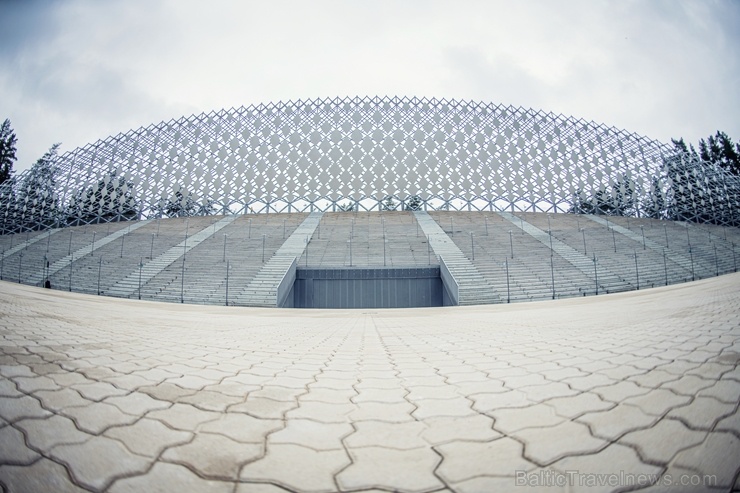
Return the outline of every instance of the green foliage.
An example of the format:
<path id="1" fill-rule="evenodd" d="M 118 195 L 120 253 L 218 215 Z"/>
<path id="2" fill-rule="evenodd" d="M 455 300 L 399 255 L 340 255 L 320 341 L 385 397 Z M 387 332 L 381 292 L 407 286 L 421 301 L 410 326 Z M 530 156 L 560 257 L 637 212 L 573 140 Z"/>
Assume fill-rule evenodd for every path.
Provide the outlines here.
<path id="1" fill-rule="evenodd" d="M 170 199 L 162 199 L 155 207 L 155 214 L 160 217 L 184 217 L 214 214 L 216 210 L 212 201 L 207 199 L 200 203 L 194 198 L 192 193 L 185 191 L 180 187 Z"/>
<path id="2" fill-rule="evenodd" d="M 395 211 L 397 208 L 397 204 L 392 196 L 387 196 L 383 204 L 383 210 L 390 211 Z"/>
<path id="3" fill-rule="evenodd" d="M 740 189 L 738 185 L 739 153 L 734 151 L 732 141 L 722 132 L 717 132 L 716 137 L 710 137 L 706 142 L 703 138 L 699 144 L 699 152 L 691 145 L 687 147 L 682 139 L 672 139 L 675 153 L 664 158 L 664 165 L 669 185 L 665 217 L 674 220 L 739 225 L 737 216 L 732 205 L 737 203 L 740 196 Z"/>
<path id="4" fill-rule="evenodd" d="M 120 176 L 115 171 L 111 171 L 93 185 L 85 189 L 79 190 L 73 197 L 67 211 L 67 224 L 72 225 L 112 222 L 135 220 L 139 218 L 138 204 L 132 194 L 133 183 Z"/>
<path id="5" fill-rule="evenodd" d="M 10 179 L 5 201 L 7 205 L 3 215 L 3 230 L 9 232 L 17 232 L 46 229 L 55 226 L 60 214 L 59 200 L 56 190 L 56 179 L 60 171 L 54 164 L 60 144 L 56 143 L 52 146 L 31 168 L 18 179 L 14 178 Z"/>
<path id="6" fill-rule="evenodd" d="M 340 212 L 351 212 L 355 210 L 355 204 L 354 204 L 350 202 L 345 202 L 347 203 L 338 206 Z"/>
<path id="7" fill-rule="evenodd" d="M 422 202 L 421 198 L 417 195 L 412 195 L 408 200 L 406 204 L 406 210 L 409 211 L 416 211 L 421 210 Z"/>
<path id="8" fill-rule="evenodd" d="M 604 215 L 623 216 L 636 215 L 635 185 L 629 177 L 625 177 L 617 181 L 610 187 L 605 187 L 598 191 L 590 197 L 586 197 L 580 189 L 574 196 L 573 204 L 569 211 L 570 213 Z"/>
<path id="9" fill-rule="evenodd" d="M 10 120 L 6 119 L 0 127 L 0 184 L 11 178 L 13 171 L 12 167 L 17 158 L 16 157 L 16 148 L 17 138 L 11 126 Z"/>

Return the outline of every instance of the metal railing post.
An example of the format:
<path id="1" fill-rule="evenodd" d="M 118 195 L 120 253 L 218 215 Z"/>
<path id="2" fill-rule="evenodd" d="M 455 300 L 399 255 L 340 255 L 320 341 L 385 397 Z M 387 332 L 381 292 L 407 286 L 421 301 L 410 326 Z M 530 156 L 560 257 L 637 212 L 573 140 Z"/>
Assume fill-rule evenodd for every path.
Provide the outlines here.
<path id="1" fill-rule="evenodd" d="M 640 225 L 641 232 L 642 236 L 643 244 L 643 249 L 646 250 L 646 243 L 644 229 L 643 225 Z"/>
<path id="2" fill-rule="evenodd" d="M 717 249 L 716 244 L 713 244 L 714 250 L 715 262 L 716 272 L 716 276 L 719 276 L 719 270 L 717 253 Z"/>
<path id="3" fill-rule="evenodd" d="M 639 271 L 636 252 L 634 252 L 634 257 L 636 273 L 636 277 L 637 289 L 638 291 L 640 288 Z"/>
<path id="4" fill-rule="evenodd" d="M 103 256 L 99 257 L 99 269 L 98 274 L 97 291 L 97 295 L 100 295 L 100 285 L 102 268 L 102 264 Z"/>
<path id="5" fill-rule="evenodd" d="M 266 262 L 265 261 L 265 244 L 266 236 L 264 233 L 262 236 L 262 263 Z"/>
<path id="6" fill-rule="evenodd" d="M 153 259 L 153 250 L 155 235 L 156 234 L 152 233 L 151 241 L 150 254 L 150 259 Z"/>
<path id="7" fill-rule="evenodd" d="M 431 265 L 431 249 L 430 242 L 430 238 L 427 234 L 427 239 L 428 261 L 428 265 Z"/>
<path id="8" fill-rule="evenodd" d="M 555 300 L 556 293 L 555 292 L 554 271 L 554 267 L 553 258 L 552 254 L 550 258 L 551 268 L 551 272 L 552 292 L 552 299 Z"/>
<path id="9" fill-rule="evenodd" d="M 184 303 L 184 282 L 185 262 L 185 256 L 183 256 L 181 272 L 181 303 Z"/>
<path id="10" fill-rule="evenodd" d="M 474 236 L 473 232 L 470 232 L 471 244 L 472 259 L 474 262 L 475 258 L 474 241 Z"/>
<path id="11" fill-rule="evenodd" d="M 587 248 L 585 236 L 585 228 L 581 228 L 580 230 L 582 234 L 583 240 L 584 251 L 584 255 L 587 255 Z"/>
<path id="12" fill-rule="evenodd" d="M 141 288 L 142 278 L 143 262 L 143 258 L 140 258 L 139 270 L 138 289 L 138 299 L 141 300 Z"/>
<path id="13" fill-rule="evenodd" d="M 507 303 L 510 303 L 510 281 L 509 272 L 508 259 L 505 259 L 505 263 L 507 284 Z"/>
<path id="14" fill-rule="evenodd" d="M 669 238 L 667 232 L 667 226 L 664 222 L 664 233 L 666 241 L 666 247 L 669 248 L 670 248 L 669 243 Z"/>
<path id="15" fill-rule="evenodd" d="M 695 281 L 695 272 L 693 258 L 693 253 L 691 248 L 689 248 L 690 259 L 691 263 L 692 277 L 692 281 Z"/>
<path id="16" fill-rule="evenodd" d="M 71 253 L 71 247 L 72 243 L 73 231 L 70 231 L 69 245 L 68 250 L 68 255 L 72 254 Z"/>
<path id="17" fill-rule="evenodd" d="M 614 252 L 616 253 L 617 251 L 617 247 L 616 243 L 615 234 L 614 228 L 611 228 L 611 231 L 613 239 Z"/>
<path id="18" fill-rule="evenodd" d="M 221 261 L 225 262 L 226 261 L 226 257 L 227 239 L 228 234 L 224 234 L 223 237 L 224 237 L 223 250 L 223 260 Z"/>
<path id="19" fill-rule="evenodd" d="M 93 232 L 93 237 L 91 246 L 91 250 L 90 254 L 92 257 L 93 251 L 94 253 L 94 248 L 96 235 L 96 231 Z"/>
<path id="20" fill-rule="evenodd" d="M 21 252 L 19 256 L 19 264 L 18 281 L 19 285 L 21 282 L 22 264 L 22 260 L 24 255 L 22 251 Z"/>
<path id="21" fill-rule="evenodd" d="M 511 257 L 513 260 L 514 256 L 513 243 L 512 235 L 512 231 L 510 230 L 509 230 L 510 242 L 510 249 Z"/>
<path id="22" fill-rule="evenodd" d="M 663 260 L 664 264 L 665 280 L 665 284 L 667 287 L 668 283 L 668 275 L 667 268 L 666 253 L 664 248 L 663 251 Z"/>
<path id="23" fill-rule="evenodd" d="M 73 291 L 72 290 L 72 266 L 74 261 L 74 257 L 72 256 L 70 257 L 69 270 L 69 292 Z"/>
<path id="24" fill-rule="evenodd" d="M 225 306 L 228 306 L 229 286 L 229 279 L 230 261 L 226 260 L 226 283 L 225 302 Z"/>
<path id="25" fill-rule="evenodd" d="M 125 233 L 121 236 L 122 240 L 121 247 L 120 258 L 124 257 L 123 256 L 124 245 L 124 241 L 126 236 L 126 233 Z"/>
<path id="26" fill-rule="evenodd" d="M 597 258 L 594 252 L 593 257 L 594 270 L 595 278 L 595 294 L 598 295 L 599 293 L 598 281 L 597 262 Z"/>
<path id="27" fill-rule="evenodd" d="M 383 235 L 383 252 L 384 266 L 386 266 L 386 241 L 385 232 Z M 351 241 L 350 243 L 350 251 L 351 249 Z"/>

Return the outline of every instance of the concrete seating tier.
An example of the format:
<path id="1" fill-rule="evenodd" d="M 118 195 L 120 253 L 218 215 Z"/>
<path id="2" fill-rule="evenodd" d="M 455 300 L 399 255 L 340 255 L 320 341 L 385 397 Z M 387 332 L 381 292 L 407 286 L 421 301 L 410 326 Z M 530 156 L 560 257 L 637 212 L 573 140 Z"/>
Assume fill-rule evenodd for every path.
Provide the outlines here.
<path id="1" fill-rule="evenodd" d="M 320 268 L 353 267 L 424 267 L 438 264 L 443 251 L 436 251 L 411 211 L 324 213 L 315 229 L 296 230 L 310 216 L 306 213 L 195 217 L 101 224 L 0 236 L 0 278 L 40 286 L 48 279 L 54 289 L 120 297 L 203 304 L 265 306 L 267 297 L 274 296 L 274 280 L 294 257 L 300 267 Z M 740 249 L 740 229 L 640 218 L 560 214 L 433 211 L 428 213 L 456 253 L 449 261 L 459 273 L 477 270 L 469 282 L 463 279 L 460 289 L 471 303 L 499 303 L 531 301 L 612 293 L 685 282 L 736 271 Z M 270 262 L 294 232 L 307 238 L 293 237 L 289 254 Z M 227 260 L 229 265 L 227 299 Z"/>

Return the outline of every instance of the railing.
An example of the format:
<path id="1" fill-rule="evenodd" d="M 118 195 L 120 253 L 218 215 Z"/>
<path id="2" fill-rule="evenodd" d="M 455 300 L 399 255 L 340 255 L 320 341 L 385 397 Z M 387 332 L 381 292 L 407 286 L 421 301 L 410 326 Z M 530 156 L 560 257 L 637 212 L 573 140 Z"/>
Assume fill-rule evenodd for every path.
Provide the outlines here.
<path id="1" fill-rule="evenodd" d="M 290 265 L 286 271 L 277 287 L 276 298 L 276 307 L 284 307 L 292 288 L 296 278 L 297 259 L 295 256 Z"/>
<path id="2" fill-rule="evenodd" d="M 453 305 L 459 305 L 459 292 L 460 288 L 459 284 L 447 266 L 442 256 L 440 256 L 440 275 L 444 287 L 448 294 Z"/>

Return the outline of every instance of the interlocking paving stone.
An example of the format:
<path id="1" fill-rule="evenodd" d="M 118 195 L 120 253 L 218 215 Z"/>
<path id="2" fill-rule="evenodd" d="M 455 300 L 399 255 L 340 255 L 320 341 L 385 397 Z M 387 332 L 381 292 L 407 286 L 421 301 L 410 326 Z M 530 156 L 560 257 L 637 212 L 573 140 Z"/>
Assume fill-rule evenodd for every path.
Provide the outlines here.
<path id="1" fill-rule="evenodd" d="M 679 394 L 692 396 L 697 394 L 698 391 L 712 386 L 716 382 L 713 380 L 709 380 L 693 375 L 686 375 L 676 380 L 662 384 L 661 388 L 669 389 Z"/>
<path id="2" fill-rule="evenodd" d="M 421 420 L 432 417 L 459 416 L 467 416 L 477 414 L 471 407 L 472 401 L 462 397 L 458 397 L 454 399 L 420 399 L 412 402 L 418 407 L 412 413 L 413 418 Z"/>
<path id="3" fill-rule="evenodd" d="M 128 391 L 119 388 L 107 382 L 95 382 L 91 383 L 76 384 L 71 386 L 71 388 L 78 391 L 84 398 L 94 401 L 101 401 L 107 397 L 124 395 L 128 393 Z"/>
<path id="4" fill-rule="evenodd" d="M 560 458 L 571 455 L 580 455 L 597 451 L 607 445 L 606 441 L 592 436 L 587 426 L 583 424 L 571 421 L 566 421 L 554 426 L 542 428 L 526 428 L 512 434 L 525 443 L 524 457 L 540 465 L 547 465 Z"/>
<path id="5" fill-rule="evenodd" d="M 336 423 L 328 424 L 306 419 L 294 419 L 288 421 L 285 428 L 270 434 L 268 441 L 271 444 L 292 444 L 299 445 L 317 450 L 343 450 L 342 439 L 350 434 L 354 431 L 352 427 L 349 423 Z"/>
<path id="6" fill-rule="evenodd" d="M 66 493 L 85 493 L 85 491 L 72 483 L 64 467 L 45 458 L 41 458 L 29 466 L 20 466 L 4 465 L 0 466 L 0 482 L 4 483 L 13 493 L 38 493 L 43 492 Z"/>
<path id="7" fill-rule="evenodd" d="M 640 429 L 647 428 L 655 424 L 660 419 L 656 416 L 652 415 L 646 413 L 637 407 L 621 404 L 609 410 L 584 414 L 575 420 L 587 424 L 595 437 L 611 440 L 615 440 L 627 432 Z"/>
<path id="8" fill-rule="evenodd" d="M 108 429 L 103 435 L 119 440 L 132 452 L 140 455 L 152 457 L 157 457 L 164 449 L 174 445 L 179 445 L 187 442 L 191 440 L 193 435 L 192 433 L 172 429 L 166 426 L 161 422 L 153 419 L 143 418 L 133 424 L 128 426 L 118 426 Z"/>
<path id="9" fill-rule="evenodd" d="M 41 400 L 42 406 L 47 409 L 58 412 L 66 408 L 78 406 L 86 406 L 91 404 L 94 402 L 82 397 L 77 391 L 70 388 L 63 388 L 59 390 L 39 391 L 34 394 L 37 398 Z"/>
<path id="10" fill-rule="evenodd" d="M 56 382 L 47 376 L 36 376 L 34 377 L 17 377 L 13 380 L 19 390 L 25 393 L 31 393 L 42 390 L 56 390 L 60 388 Z"/>
<path id="11" fill-rule="evenodd" d="M 287 412 L 298 407 L 297 401 L 278 401 L 270 399 L 254 398 L 250 396 L 245 402 L 233 405 L 228 408 L 229 412 L 241 412 L 258 418 L 269 419 L 282 419 Z"/>
<path id="12" fill-rule="evenodd" d="M 534 469 L 536 465 L 523 458 L 523 449 L 522 444 L 508 437 L 504 437 L 488 442 L 457 441 L 434 447 L 442 455 L 443 460 L 437 471 L 440 477 L 450 483 L 458 483 L 475 477 L 486 476 L 513 476 L 515 471 L 526 471 Z M 513 486 L 513 478 L 508 485 Z"/>
<path id="13" fill-rule="evenodd" d="M 199 477 L 184 466 L 162 462 L 157 462 L 146 474 L 117 480 L 107 491 L 111 493 L 138 493 L 144 491 L 148 493 L 194 492 L 205 493 L 230 493 L 234 487 L 233 483 L 218 481 L 206 480 Z"/>
<path id="14" fill-rule="evenodd" d="M 0 427 L 0 464 L 15 464 L 22 465 L 29 464 L 40 457 L 38 453 L 28 448 L 25 443 L 24 435 L 18 430 L 11 426 Z"/>
<path id="15" fill-rule="evenodd" d="M 567 457 L 553 464 L 552 469 L 565 473 L 573 470 L 575 474 L 568 484 L 568 491 L 578 492 L 585 491 L 618 491 L 624 489 L 650 485 L 656 476 L 660 475 L 663 468 L 641 462 L 635 451 L 628 447 L 617 444 L 612 444 L 599 452 L 592 454 Z"/>
<path id="16" fill-rule="evenodd" d="M 495 419 L 494 428 L 504 433 L 509 433 L 528 428 L 539 428 L 553 426 L 562 423 L 565 419 L 556 415 L 555 411 L 552 407 L 545 404 L 538 404 L 523 408 L 508 408 L 495 410 L 487 413 Z"/>
<path id="17" fill-rule="evenodd" d="M 711 430 L 720 419 L 731 414 L 736 408 L 738 404 L 730 404 L 722 402 L 712 397 L 696 397 L 692 402 L 684 406 L 674 408 L 668 412 L 667 416 L 681 420 L 693 429 Z"/>
<path id="18" fill-rule="evenodd" d="M 7 435 L 13 459 L 0 460 L 0 484 L 7 489 L 12 474 L 15 489 L 24 469 L 53 481 L 107 491 L 208 491 L 251 492 L 363 490 L 459 492 L 513 490 L 517 466 L 531 475 L 567 466 L 591 474 L 623 468 L 626 473 L 676 473 L 709 474 L 717 469 L 729 489 L 738 472 L 740 369 L 740 302 L 735 275 L 662 289 L 534 304 L 405 310 L 301 311 L 165 305 L 89 297 L 0 283 L 0 431 Z M 484 448 L 499 446 L 499 462 L 485 461 Z M 541 486 L 526 491 L 560 491 L 559 487 Z"/>
<path id="19" fill-rule="evenodd" d="M 12 380 L 6 379 L 0 379 L 0 397 L 17 397 L 23 394 L 17 389 L 15 384 Z"/>
<path id="20" fill-rule="evenodd" d="M 198 426 L 206 422 L 218 419 L 222 414 L 210 411 L 204 411 L 188 404 L 175 403 L 170 408 L 148 412 L 147 417 L 159 420 L 171 427 L 179 430 L 190 431 L 195 431 Z"/>
<path id="21" fill-rule="evenodd" d="M 113 426 L 125 424 L 130 424 L 136 421 L 139 417 L 123 412 L 117 407 L 111 404 L 94 402 L 87 406 L 81 407 L 70 407 L 63 410 L 62 413 L 75 421 L 77 427 L 86 432 L 93 434 L 99 434 Z"/>
<path id="22" fill-rule="evenodd" d="M 140 392 L 145 393 L 156 399 L 173 402 L 180 398 L 186 396 L 193 395 L 198 391 L 190 389 L 186 389 L 170 383 L 163 382 L 155 385 L 141 387 L 137 389 Z"/>
<path id="23" fill-rule="evenodd" d="M 402 492 L 423 492 L 435 490 L 445 486 L 433 473 L 441 458 L 429 448 L 419 448 L 408 450 L 398 450 L 381 447 L 369 447 L 365 448 L 350 448 L 349 452 L 352 459 L 352 464 L 335 476 L 340 488 L 354 490 L 376 488 Z"/>
<path id="24" fill-rule="evenodd" d="M 729 380 L 713 381 L 712 386 L 703 389 L 698 392 L 697 396 L 707 396 L 712 397 L 724 403 L 733 404 L 740 401 L 740 382 Z"/>
<path id="25" fill-rule="evenodd" d="M 502 435 L 493 429 L 493 419 L 487 416 L 479 415 L 460 417 L 440 417 L 428 418 L 422 421 L 426 427 L 422 432 L 421 436 L 429 443 L 433 445 L 438 445 L 456 440 L 483 441 L 489 441 Z"/>
<path id="26" fill-rule="evenodd" d="M 625 399 L 621 402 L 638 407 L 646 413 L 658 416 L 661 416 L 673 408 L 681 406 L 689 402 L 692 399 L 688 396 L 679 395 L 665 389 L 656 389 L 648 392 L 648 393 Z"/>
<path id="27" fill-rule="evenodd" d="M 397 423 L 405 422 L 414 420 L 411 414 L 417 408 L 412 404 L 407 402 L 401 403 L 392 403 L 392 404 L 372 402 L 362 402 L 353 406 L 353 408 L 345 418 L 356 422 L 365 420 L 382 421 Z"/>
<path id="28" fill-rule="evenodd" d="M 11 423 L 20 419 L 27 418 L 43 418 L 51 415 L 50 412 L 42 408 L 38 400 L 32 397 L 26 395 L 22 395 L 18 397 L 0 397 L 0 416 L 6 421 Z"/>
<path id="29" fill-rule="evenodd" d="M 426 430 L 426 426 L 422 422 L 415 421 L 400 423 L 392 423 L 377 421 L 363 421 L 355 424 L 356 431 L 345 438 L 344 442 L 348 448 L 368 447 L 372 446 L 385 447 L 403 450 L 427 446 L 426 442 L 422 439 L 421 434 Z"/>
<path id="30" fill-rule="evenodd" d="M 262 419 L 239 413 L 225 413 L 215 420 L 206 422 L 199 427 L 199 431 L 215 433 L 219 433 L 239 442 L 248 443 L 264 443 L 265 438 L 268 434 L 284 427 L 284 423 L 280 420 Z"/>
<path id="31" fill-rule="evenodd" d="M 717 476 L 717 486 L 727 488 L 733 485 L 735 477 L 740 469 L 740 439 L 729 433 L 713 432 L 708 434 L 707 438 L 700 444 L 679 452 L 674 459 L 674 463 L 680 467 L 692 468 L 703 474 Z"/>
<path id="32" fill-rule="evenodd" d="M 649 393 L 652 389 L 641 387 L 633 382 L 627 381 L 618 381 L 620 382 L 605 386 L 601 386 L 591 389 L 591 391 L 599 395 L 602 399 L 618 403 L 623 402 L 628 399 L 635 396 L 641 396 Z"/>
<path id="33" fill-rule="evenodd" d="M 53 415 L 45 419 L 25 419 L 16 423 L 15 426 L 20 429 L 25 433 L 28 443 L 32 447 L 38 450 L 46 453 L 52 448 L 57 445 L 64 444 L 81 443 L 88 440 L 93 436 L 79 430 L 71 419 L 58 415 Z"/>
<path id="34" fill-rule="evenodd" d="M 660 463 L 668 463 L 678 451 L 700 443 L 706 438 L 706 432 L 690 430 L 680 421 L 666 418 L 661 420 L 651 428 L 630 432 L 619 439 L 620 443 L 634 445 L 645 460 Z"/>
<path id="35" fill-rule="evenodd" d="M 194 470 L 200 475 L 208 478 L 219 479 L 236 480 L 242 465 L 260 457 L 263 452 L 261 443 L 241 443 L 222 435 L 202 432 L 197 434 L 191 442 L 181 445 L 168 448 L 161 456 L 162 460 L 178 463 L 185 465 Z"/>
<path id="36" fill-rule="evenodd" d="M 323 492 L 336 490 L 334 476 L 351 462 L 344 450 L 317 451 L 297 445 L 287 444 L 275 444 L 268 447 L 265 457 L 244 466 L 241 471 L 240 476 L 241 481 L 268 481 L 279 484 L 296 491 L 304 492 Z"/>
<path id="37" fill-rule="evenodd" d="M 150 411 L 158 409 L 164 409 L 171 406 L 171 403 L 165 401 L 153 399 L 147 394 L 135 392 L 125 395 L 106 398 L 103 402 L 107 404 L 111 404 L 115 406 L 125 413 L 133 415 L 142 415 Z"/>
<path id="38" fill-rule="evenodd" d="M 63 463 L 70 469 L 73 479 L 83 487 L 100 490 L 106 487 L 117 477 L 139 474 L 147 470 L 152 460 L 128 452 L 123 445 L 112 439 L 95 436 L 85 443 L 55 446 L 50 453 L 53 458 Z"/>
<path id="39" fill-rule="evenodd" d="M 595 394 L 588 392 L 584 392 L 574 396 L 554 398 L 544 402 L 555 409 L 556 414 L 570 419 L 575 418 L 589 412 L 601 411 L 610 409 L 616 406 L 614 403 L 608 402 L 601 399 Z"/>

